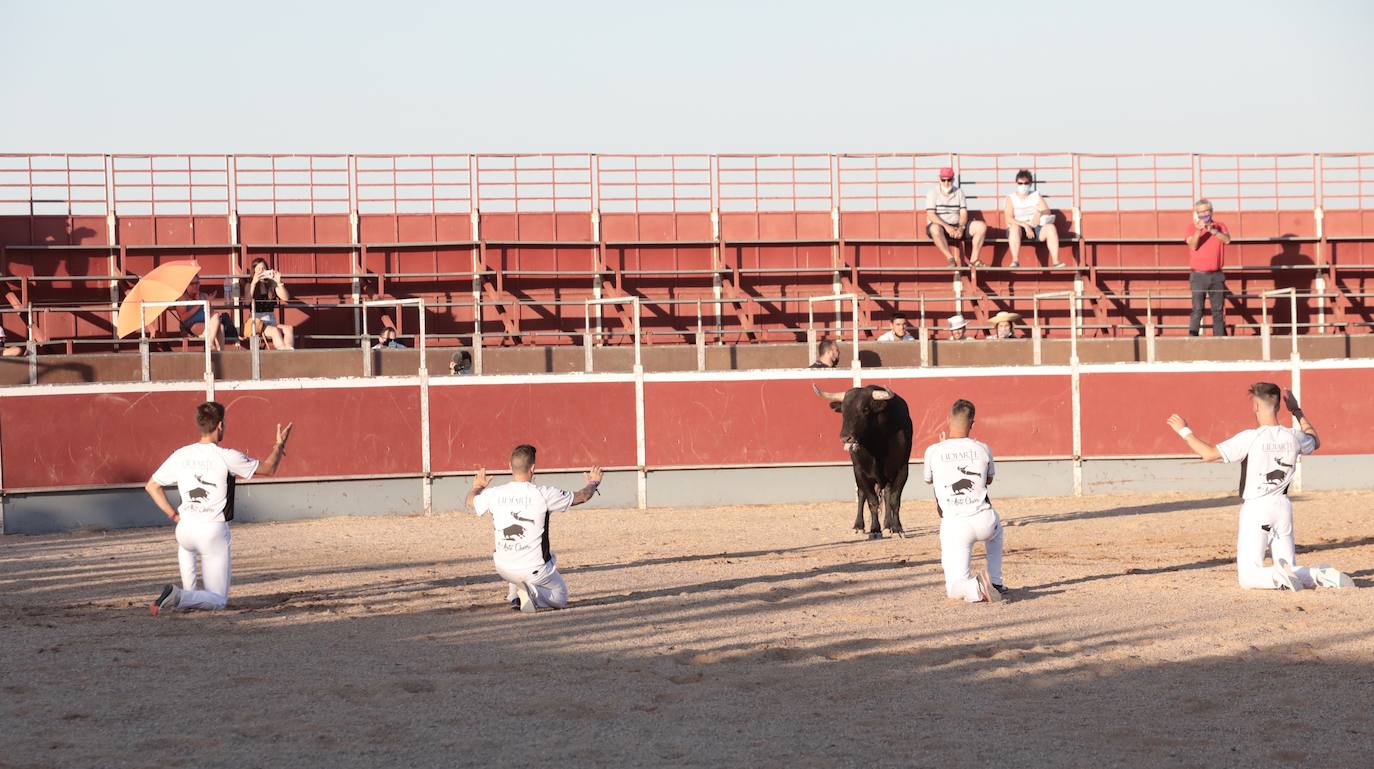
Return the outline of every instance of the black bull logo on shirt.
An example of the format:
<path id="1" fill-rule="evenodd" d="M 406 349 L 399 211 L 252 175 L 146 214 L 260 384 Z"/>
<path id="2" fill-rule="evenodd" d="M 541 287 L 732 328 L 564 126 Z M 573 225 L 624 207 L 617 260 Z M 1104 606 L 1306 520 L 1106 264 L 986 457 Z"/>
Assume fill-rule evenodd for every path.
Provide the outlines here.
<path id="1" fill-rule="evenodd" d="M 514 539 L 523 535 L 525 530 L 524 527 L 518 524 L 513 524 L 502 529 L 503 538 L 509 540 Z M 521 518 L 515 515 L 511 515 L 515 520 L 527 523 L 534 523 L 533 520 Z"/>
<path id="2" fill-rule="evenodd" d="M 956 494 L 965 494 L 972 490 L 974 485 L 972 481 L 966 478 L 957 481 L 951 485 L 951 491 Z"/>

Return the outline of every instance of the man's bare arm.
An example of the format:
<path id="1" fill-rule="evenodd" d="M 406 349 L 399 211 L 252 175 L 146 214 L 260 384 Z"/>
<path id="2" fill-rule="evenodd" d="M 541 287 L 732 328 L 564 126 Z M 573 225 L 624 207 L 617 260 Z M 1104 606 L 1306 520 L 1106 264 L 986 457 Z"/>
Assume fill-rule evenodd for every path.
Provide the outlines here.
<path id="1" fill-rule="evenodd" d="M 288 423 L 284 429 L 279 423 L 277 427 L 277 438 L 272 450 L 256 471 L 255 475 L 270 477 L 274 475 L 286 453 L 285 448 L 293 427 L 293 423 Z"/>
<path id="2" fill-rule="evenodd" d="M 1286 390 L 1284 396 L 1285 405 L 1297 421 L 1300 430 L 1306 434 L 1310 435 L 1314 441 L 1314 449 L 1320 448 L 1320 439 L 1315 429 L 1307 419 L 1296 398 L 1291 390 Z"/>
<path id="3" fill-rule="evenodd" d="M 145 490 L 153 500 L 157 507 L 170 519 L 174 522 L 179 522 L 179 515 L 176 510 L 172 507 L 161 484 L 152 479 L 150 479 L 145 486 Z"/>
<path id="4" fill-rule="evenodd" d="M 474 478 L 472 486 L 469 491 L 464 505 L 470 510 L 474 509 L 474 501 L 477 495 L 481 493 L 489 484 L 489 480 L 485 472 L 485 468 L 479 468 L 477 474 Z"/>
<path id="5" fill-rule="evenodd" d="M 595 494 L 603 475 L 602 469 L 598 466 L 594 466 L 590 471 L 584 474 L 587 484 L 581 489 L 574 493 L 571 505 L 574 506 L 582 504 L 590 500 Z"/>
<path id="6" fill-rule="evenodd" d="M 1181 416 L 1174 414 L 1169 417 L 1167 422 L 1187 443 L 1190 449 L 1205 461 L 1217 461 L 1221 459 L 1221 454 L 1215 446 L 1199 438 L 1187 425 L 1186 421 Z"/>

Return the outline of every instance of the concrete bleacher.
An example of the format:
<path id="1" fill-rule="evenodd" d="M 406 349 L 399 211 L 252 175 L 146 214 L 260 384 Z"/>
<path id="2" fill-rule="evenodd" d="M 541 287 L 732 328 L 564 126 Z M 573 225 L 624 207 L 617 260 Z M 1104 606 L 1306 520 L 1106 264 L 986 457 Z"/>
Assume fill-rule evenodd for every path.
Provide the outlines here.
<path id="1" fill-rule="evenodd" d="M 364 311 L 370 328 L 393 322 L 403 335 L 414 333 L 414 315 L 361 307 L 370 298 L 422 298 L 430 346 L 551 347 L 584 345 L 589 317 L 601 345 L 629 341 L 627 308 L 586 304 L 607 297 L 639 297 L 642 341 L 649 345 L 774 343 L 799 343 L 808 339 L 808 310 L 815 310 L 820 334 L 857 327 L 870 340 L 897 311 L 930 330 L 958 311 L 977 324 L 1003 309 L 1029 316 L 1035 303 L 1046 340 L 1069 336 L 1069 301 L 1032 297 L 1070 291 L 1078 304 L 1077 333 L 1089 339 L 1184 335 L 1189 307 L 1187 257 L 1183 241 L 1193 197 L 1210 197 L 1235 238 L 1228 252 L 1227 327 L 1232 335 L 1259 336 L 1265 322 L 1289 328 L 1289 303 L 1264 293 L 1289 288 L 1297 292 L 1297 333 L 1315 335 L 1367 334 L 1374 323 L 1374 206 L 1366 193 L 1374 162 L 1367 156 L 1033 156 L 930 154 L 923 155 L 587 156 L 0 156 L 0 278 L 6 298 L 0 317 L 10 344 L 31 339 L 37 356 L 133 351 L 139 341 L 113 339 L 113 310 L 140 275 L 167 261 L 193 259 L 203 266 L 203 288 L 217 305 L 236 308 L 249 261 L 261 255 L 283 274 L 295 301 L 281 312 L 304 348 L 357 347 Z M 943 163 L 958 167 L 974 216 L 990 224 L 982 268 L 950 267 L 925 234 L 924 194 Z M 1024 244 L 1020 268 L 1008 268 L 1001 201 L 1017 168 L 1033 167 L 1056 215 L 1064 268 L 1049 268 L 1043 245 Z M 151 330 L 160 351 L 198 349 L 165 317 Z M 811 297 L 858 294 L 858 317 Z M 1252 180 L 1273 170 L 1273 186 Z M 49 179 L 65 168 L 66 186 Z"/>

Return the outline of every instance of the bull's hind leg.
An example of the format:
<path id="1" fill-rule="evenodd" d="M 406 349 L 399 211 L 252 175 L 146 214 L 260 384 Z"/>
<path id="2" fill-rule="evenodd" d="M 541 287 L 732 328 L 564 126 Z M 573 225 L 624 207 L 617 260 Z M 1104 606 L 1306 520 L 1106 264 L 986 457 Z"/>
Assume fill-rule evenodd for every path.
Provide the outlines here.
<path id="1" fill-rule="evenodd" d="M 904 536 L 904 530 L 900 519 L 901 491 L 892 485 L 883 489 L 883 502 L 884 512 L 883 527 L 895 536 Z"/>
<path id="2" fill-rule="evenodd" d="M 904 531 L 900 516 L 902 494 L 908 477 L 908 467 L 902 466 L 891 483 L 884 488 L 885 518 L 883 526 L 895 536 L 904 536 Z"/>

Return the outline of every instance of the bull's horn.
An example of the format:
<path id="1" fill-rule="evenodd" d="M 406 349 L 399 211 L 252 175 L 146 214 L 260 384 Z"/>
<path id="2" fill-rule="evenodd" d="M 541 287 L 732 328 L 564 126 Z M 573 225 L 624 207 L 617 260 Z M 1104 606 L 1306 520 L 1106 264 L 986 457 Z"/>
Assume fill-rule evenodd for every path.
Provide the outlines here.
<path id="1" fill-rule="evenodd" d="M 813 384 L 813 391 L 818 395 L 832 402 L 842 402 L 844 398 L 843 393 L 832 393 L 821 390 L 819 387 Z"/>
<path id="2" fill-rule="evenodd" d="M 885 387 L 880 387 L 874 390 L 872 396 L 874 400 L 887 400 L 894 397 L 894 392 Z"/>

